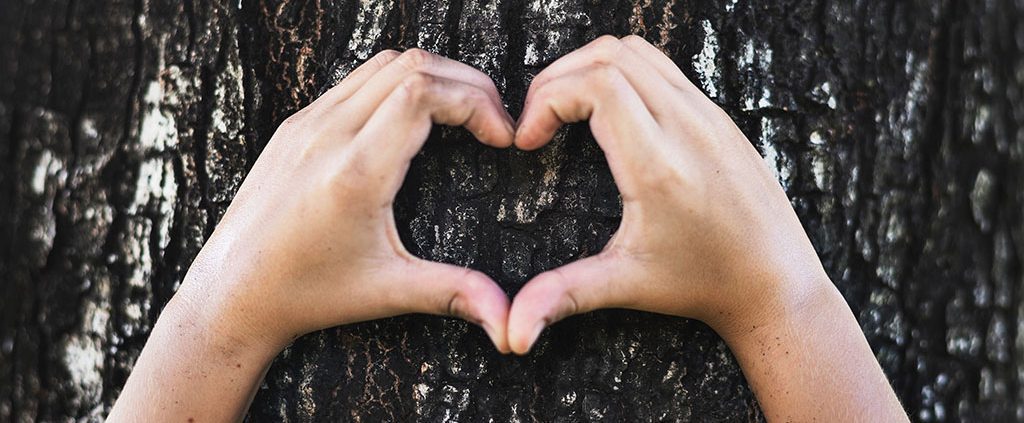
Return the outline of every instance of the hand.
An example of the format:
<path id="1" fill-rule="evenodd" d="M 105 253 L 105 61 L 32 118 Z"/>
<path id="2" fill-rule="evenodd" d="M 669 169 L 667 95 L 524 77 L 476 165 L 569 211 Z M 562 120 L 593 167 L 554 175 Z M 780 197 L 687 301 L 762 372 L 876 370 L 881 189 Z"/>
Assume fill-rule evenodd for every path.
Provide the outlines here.
<path id="1" fill-rule="evenodd" d="M 515 139 L 516 146 L 527 151 L 544 146 L 562 124 L 590 119 L 591 130 L 606 155 L 624 204 L 621 226 L 601 253 L 542 274 L 526 284 L 513 303 L 509 324 L 510 347 L 520 354 L 528 350 L 543 327 L 568 316 L 600 308 L 629 308 L 700 319 L 724 333 L 766 323 L 786 303 L 801 302 L 830 283 L 783 190 L 753 146 L 724 112 L 700 92 L 664 54 L 638 36 L 617 39 L 607 35 L 557 60 L 535 77 L 529 89 Z"/>
<path id="2" fill-rule="evenodd" d="M 385 51 L 375 56 L 339 84 L 282 124 L 248 175 L 224 217 L 194 263 L 176 299 L 202 305 L 215 319 L 235 324 L 229 331 L 279 348 L 300 334 L 332 326 L 414 312 L 457 316 L 483 326 L 499 350 L 508 351 L 505 332 L 508 298 L 499 286 L 481 272 L 415 258 L 404 249 L 394 225 L 392 203 L 412 159 L 426 139 L 433 123 L 464 126 L 485 144 L 504 148 L 512 144 L 512 123 L 489 76 L 469 66 L 419 50 L 403 52 Z"/>
<path id="3" fill-rule="evenodd" d="M 561 124 L 589 119 L 591 130 L 605 154 L 623 200 L 623 218 L 618 230 L 601 253 L 536 276 L 516 295 L 509 316 L 508 335 L 513 352 L 527 353 L 545 326 L 570 315 L 607 307 L 635 309 L 701 319 L 720 334 L 736 356 L 769 421 L 908 421 L 906 416 L 873 355 L 848 305 L 830 282 L 784 192 L 754 148 L 729 117 L 698 90 L 664 54 L 639 37 L 617 38 L 606 36 L 557 60 L 535 78 L 529 89 L 514 142 L 521 149 L 536 149 L 547 143 Z"/>
<path id="4" fill-rule="evenodd" d="M 491 79 L 476 69 L 417 49 L 401 53 L 385 50 L 354 71 L 346 79 L 281 125 L 244 181 L 227 212 L 189 270 L 182 285 L 160 317 L 107 421 L 213 420 L 240 420 L 272 358 L 297 335 L 332 326 L 414 312 L 459 316 L 482 326 L 500 351 L 508 352 L 506 328 L 509 299 L 500 287 L 480 272 L 414 258 L 403 248 L 394 224 L 392 203 L 412 159 L 424 143 L 433 123 L 465 126 L 483 143 L 499 148 L 512 145 L 513 128 Z"/>

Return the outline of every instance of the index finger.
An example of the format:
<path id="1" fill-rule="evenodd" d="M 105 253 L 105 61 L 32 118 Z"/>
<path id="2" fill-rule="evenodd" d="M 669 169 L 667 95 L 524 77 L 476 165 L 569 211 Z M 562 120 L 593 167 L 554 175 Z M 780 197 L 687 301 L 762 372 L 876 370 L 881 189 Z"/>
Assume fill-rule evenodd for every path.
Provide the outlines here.
<path id="1" fill-rule="evenodd" d="M 548 143 L 559 128 L 564 124 L 588 120 L 595 139 L 607 155 L 609 163 L 616 178 L 627 178 L 631 173 L 624 167 L 643 164 L 653 151 L 654 147 L 650 141 L 659 139 L 660 127 L 638 94 L 628 81 L 615 67 L 606 65 L 592 65 L 551 80 L 536 90 L 532 101 L 524 106 L 515 138 L 515 145 L 522 150 L 537 149 Z"/>
<path id="2" fill-rule="evenodd" d="M 485 90 L 468 83 L 423 73 L 418 73 L 406 79 L 393 90 L 369 119 L 351 143 L 353 160 L 357 160 L 360 168 L 371 177 L 377 191 L 387 196 L 387 202 L 391 200 L 401 183 L 409 163 L 425 142 L 434 123 L 465 127 L 477 137 L 482 143 L 496 147 L 506 147 L 512 144 L 513 128 L 506 118 L 504 107 L 492 101 Z"/>

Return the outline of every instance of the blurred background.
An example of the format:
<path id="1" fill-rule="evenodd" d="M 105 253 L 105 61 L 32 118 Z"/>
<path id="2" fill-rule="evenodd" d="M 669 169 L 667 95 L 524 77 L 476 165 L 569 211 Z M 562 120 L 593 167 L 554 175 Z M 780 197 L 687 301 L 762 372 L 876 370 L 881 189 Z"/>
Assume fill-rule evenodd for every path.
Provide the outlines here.
<path id="1" fill-rule="evenodd" d="M 699 87 L 734 118 L 776 172 L 832 277 L 854 311 L 874 351 L 913 421 L 1024 421 L 1024 2 L 1008 0 L 453 0 L 208 0 L 0 0 L 0 421 L 99 421 L 110 409 L 157 317 L 277 125 L 380 49 L 420 47 L 469 63 L 492 76 L 515 116 L 530 78 L 549 62 L 602 34 L 640 34 L 666 52 Z M 532 355 L 519 358 L 497 355 L 481 330 L 454 319 L 408 316 L 326 330 L 300 338 L 275 361 L 250 410 L 249 421 L 760 421 L 764 419 L 732 355 L 718 337 L 700 322 L 612 309 L 571 318 L 547 330 Z M 562 130 L 551 147 L 530 153 L 481 147 L 463 130 L 437 129 L 412 167 L 395 206 L 397 224 L 407 249 L 421 257 L 473 267 L 493 276 L 512 296 L 530 276 L 600 250 L 620 223 L 621 202 L 604 158 L 584 124 Z"/>

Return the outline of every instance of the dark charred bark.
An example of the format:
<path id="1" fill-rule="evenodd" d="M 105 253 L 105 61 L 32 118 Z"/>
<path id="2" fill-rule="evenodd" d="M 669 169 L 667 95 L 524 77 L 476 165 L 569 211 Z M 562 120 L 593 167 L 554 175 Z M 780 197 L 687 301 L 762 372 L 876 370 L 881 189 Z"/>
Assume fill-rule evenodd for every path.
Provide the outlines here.
<path id="1" fill-rule="evenodd" d="M 1024 166 L 1024 5 L 1010 0 L 816 1 L 557 0 L 353 1 L 6 0 L 0 3 L 0 377 L 0 421 L 100 419 L 116 397 L 157 316 L 277 125 L 379 49 L 421 47 L 470 63 L 493 76 L 515 115 L 529 80 L 546 64 L 601 34 L 641 34 L 667 52 L 692 80 L 733 116 L 767 159 L 781 180 L 834 281 L 853 308 L 879 360 L 915 421 L 1024 419 Z M 647 421 L 762 420 L 761 413 L 734 359 L 718 337 L 699 322 L 626 311 L 602 311 L 569 319 L 547 330 L 533 354 L 523 358 L 500 357 L 477 328 L 455 319 L 409 316 L 332 329 L 300 338 L 275 361 L 249 413 L 252 421 L 488 421 Z M 622 206 L 602 153 L 584 125 L 562 131 L 552 146 L 533 153 L 485 148 L 460 129 L 437 129 L 414 163 L 394 209 L 405 246 L 421 257 L 482 269 L 514 294 L 530 276 L 600 250 L 618 225 Z"/>

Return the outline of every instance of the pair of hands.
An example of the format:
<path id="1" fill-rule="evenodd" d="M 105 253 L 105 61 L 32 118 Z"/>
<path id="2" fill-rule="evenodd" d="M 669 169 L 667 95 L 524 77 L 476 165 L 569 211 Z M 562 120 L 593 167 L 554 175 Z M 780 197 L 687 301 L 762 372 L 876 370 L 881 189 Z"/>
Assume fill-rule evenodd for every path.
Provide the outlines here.
<path id="1" fill-rule="evenodd" d="M 570 315 L 608 307 L 634 309 L 701 319 L 723 334 L 764 323 L 786 302 L 800 301 L 828 280 L 783 191 L 757 152 L 724 112 L 703 95 L 662 52 L 636 35 L 620 39 L 607 35 L 555 61 L 532 80 L 518 124 L 508 114 L 491 79 L 470 66 L 419 50 L 381 52 L 349 75 L 346 79 L 282 124 L 254 166 L 217 229 L 200 254 L 178 296 L 230 324 L 229 332 L 278 350 L 300 334 L 332 326 L 414 312 L 456 316 L 482 326 L 499 351 L 526 354 L 544 327 Z M 414 258 L 401 244 L 393 220 L 392 203 L 412 159 L 424 143 L 433 123 L 466 127 L 485 145 L 531 150 L 543 147 L 562 124 L 587 120 L 605 154 L 623 199 L 623 219 L 618 231 L 601 253 L 539 275 L 525 285 L 511 305 L 504 291 L 483 272 Z"/>
<path id="2" fill-rule="evenodd" d="M 723 111 L 706 98 L 665 55 L 639 37 L 614 38 L 607 35 L 556 61 L 534 78 L 517 125 L 508 115 L 491 80 L 477 69 L 419 50 L 382 52 L 349 75 L 345 80 L 282 124 L 253 167 L 221 222 L 190 268 L 183 284 L 162 313 L 107 421 L 240 420 L 274 356 L 299 335 L 331 326 L 415 312 L 457 316 L 481 325 L 501 352 L 527 353 L 544 327 L 570 315 L 605 307 L 628 308 L 704 320 L 725 339 L 740 363 L 769 421 L 907 421 L 848 306 L 828 279 L 784 192 L 752 145 Z M 619 229 L 601 253 L 538 275 L 526 284 L 512 303 L 494 281 L 478 271 L 418 259 L 403 249 L 394 224 L 392 203 L 409 165 L 435 123 L 464 126 L 486 145 L 530 150 L 543 147 L 562 124 L 586 120 L 608 160 L 625 208 Z"/>

